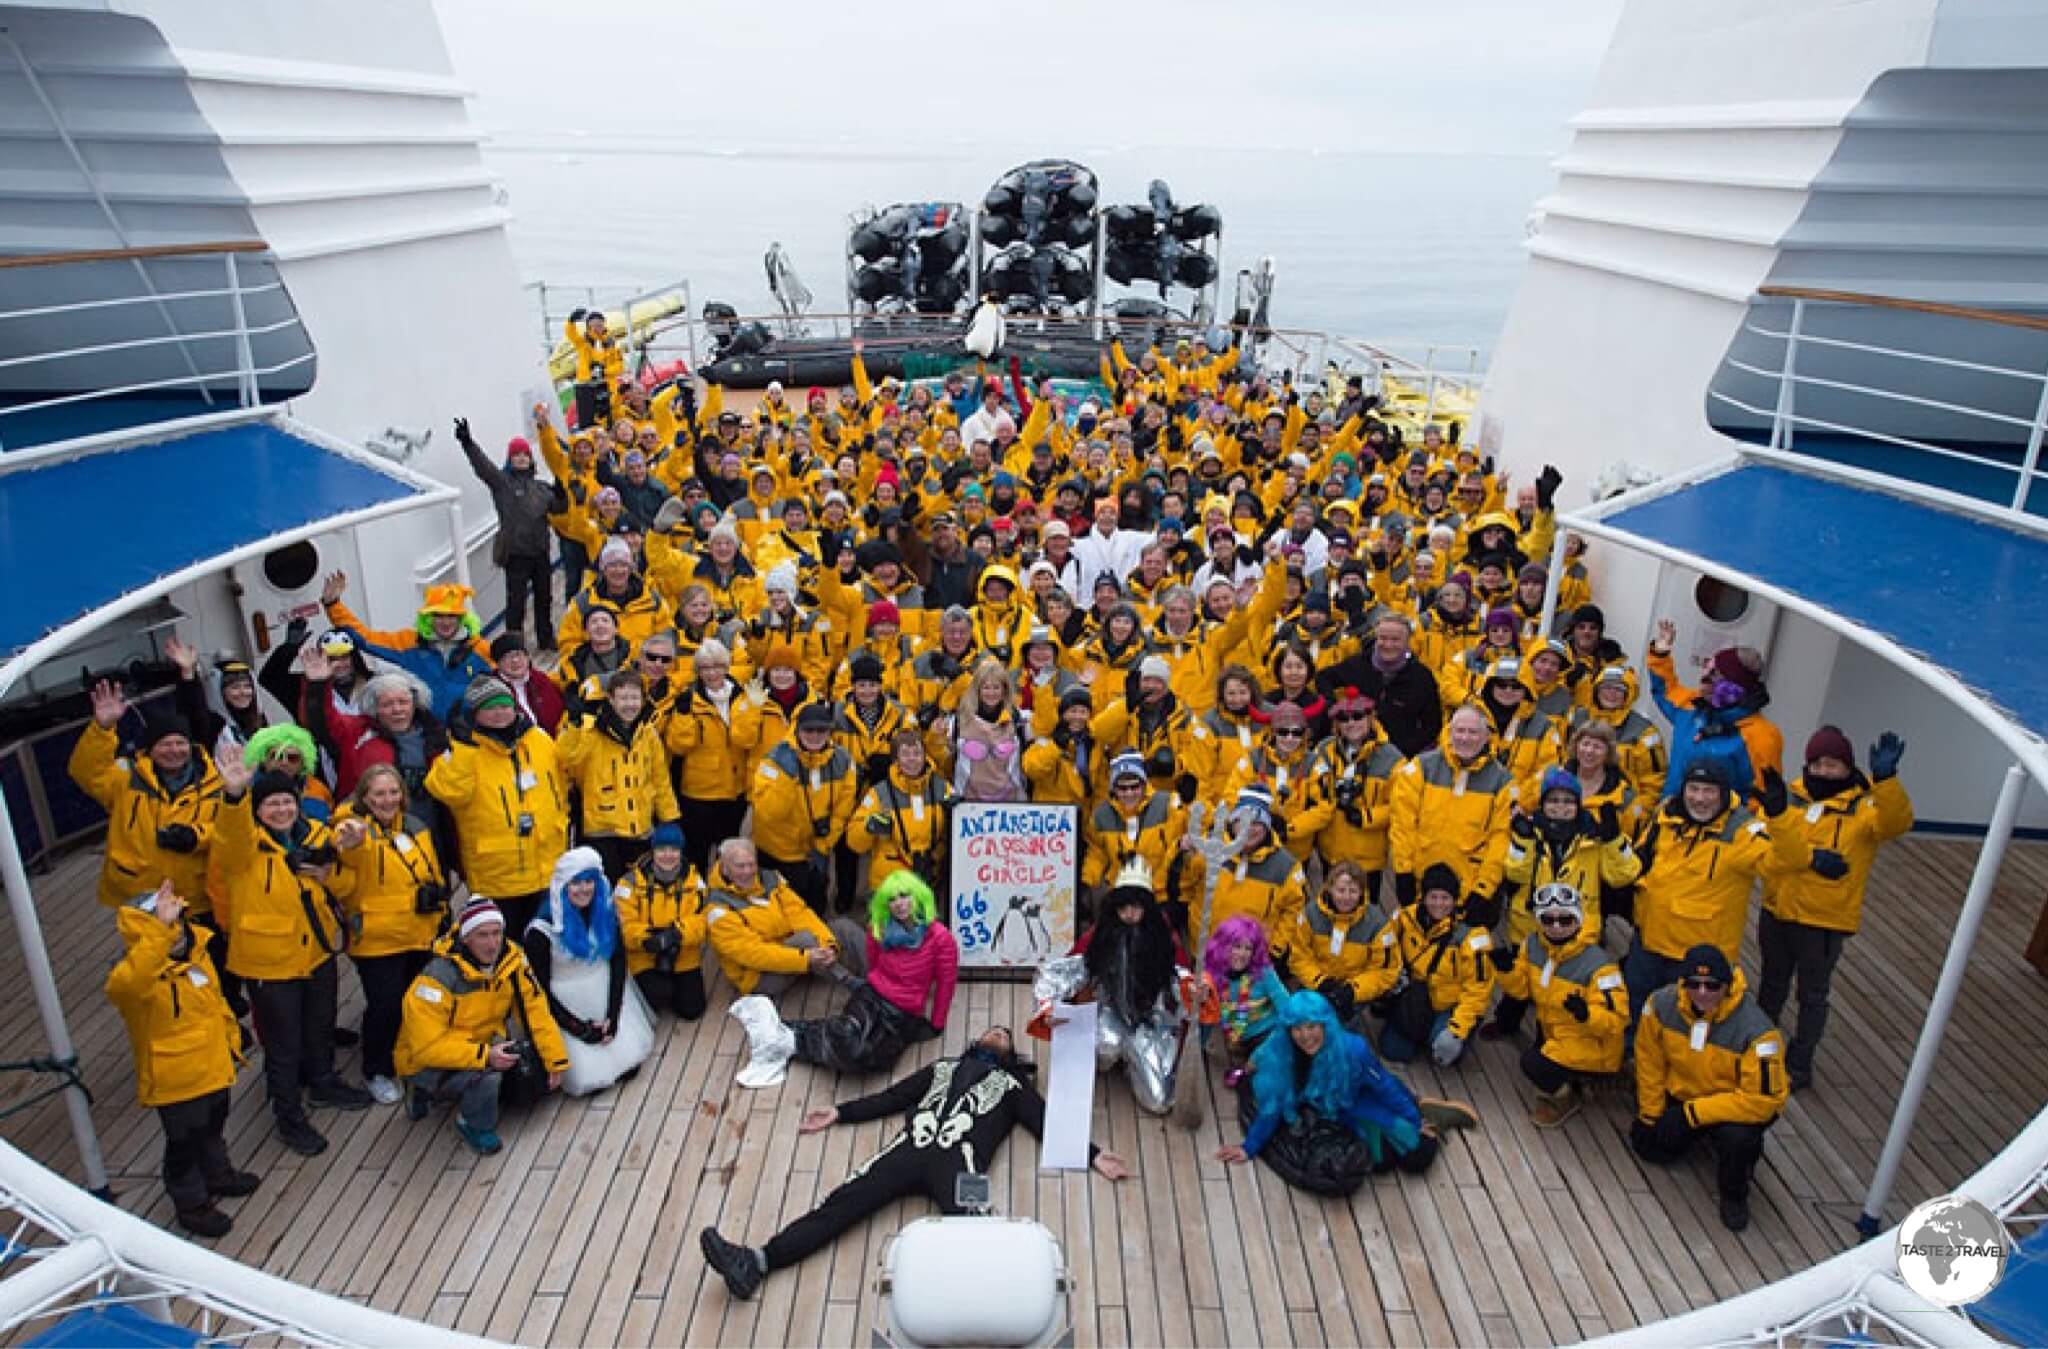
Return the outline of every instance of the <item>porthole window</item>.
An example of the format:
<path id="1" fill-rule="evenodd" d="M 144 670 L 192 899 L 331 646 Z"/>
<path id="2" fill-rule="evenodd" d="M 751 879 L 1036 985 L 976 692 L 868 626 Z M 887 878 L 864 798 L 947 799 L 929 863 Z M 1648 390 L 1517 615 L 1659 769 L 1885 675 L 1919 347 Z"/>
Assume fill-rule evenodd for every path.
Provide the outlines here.
<path id="1" fill-rule="evenodd" d="M 266 554 L 262 563 L 262 569 L 266 582 L 277 591 L 288 594 L 307 586 L 318 575 L 320 560 L 318 549 L 310 542 L 303 541 Z"/>
<path id="2" fill-rule="evenodd" d="M 1702 577 L 1696 583 L 1693 594 L 1696 607 L 1703 616 L 1718 623 L 1729 624 L 1740 621 L 1749 611 L 1752 598 L 1747 591 L 1712 577 Z"/>

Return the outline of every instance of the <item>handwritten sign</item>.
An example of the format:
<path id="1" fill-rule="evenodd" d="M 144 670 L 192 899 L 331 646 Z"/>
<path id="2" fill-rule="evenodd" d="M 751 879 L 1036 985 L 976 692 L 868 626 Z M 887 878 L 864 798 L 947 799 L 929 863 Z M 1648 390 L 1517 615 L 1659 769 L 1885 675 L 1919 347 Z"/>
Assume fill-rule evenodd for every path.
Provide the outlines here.
<path id="1" fill-rule="evenodd" d="M 960 803 L 952 815 L 951 860 L 952 925 L 963 968 L 1033 968 L 1052 956 L 1067 953 L 1074 941 L 1075 896 L 1080 848 L 1077 810 L 1074 806 L 1024 803 Z"/>

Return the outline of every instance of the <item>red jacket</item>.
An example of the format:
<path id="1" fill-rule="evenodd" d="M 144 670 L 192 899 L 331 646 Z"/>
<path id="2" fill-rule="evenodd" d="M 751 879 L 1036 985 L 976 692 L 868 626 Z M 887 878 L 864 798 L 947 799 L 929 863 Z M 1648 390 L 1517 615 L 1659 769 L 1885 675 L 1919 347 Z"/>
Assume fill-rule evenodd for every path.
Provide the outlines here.
<path id="1" fill-rule="evenodd" d="M 537 671 L 531 671 L 522 688 L 508 679 L 504 681 L 514 688 L 515 697 L 521 709 L 542 729 L 551 735 L 555 735 L 565 711 L 564 699 L 554 681 Z"/>
<path id="2" fill-rule="evenodd" d="M 942 921 L 928 923 L 924 940 L 915 948 L 885 948 L 870 932 L 866 937 L 867 981 L 885 1000 L 913 1015 L 923 1015 L 928 991 L 931 997 L 930 1024 L 943 1031 L 957 982 L 958 950 L 954 937 Z"/>
<path id="3" fill-rule="evenodd" d="M 343 709 L 333 697 L 327 682 L 306 682 L 302 696 L 301 721 L 327 751 L 335 766 L 334 796 L 338 800 L 350 796 L 366 768 L 376 764 L 397 765 L 397 748 L 369 716 Z M 444 727 L 423 708 L 416 712 L 417 723 L 423 732 L 425 764 L 430 765 L 449 745 Z M 408 792 L 417 798 L 419 784 L 408 779 Z"/>

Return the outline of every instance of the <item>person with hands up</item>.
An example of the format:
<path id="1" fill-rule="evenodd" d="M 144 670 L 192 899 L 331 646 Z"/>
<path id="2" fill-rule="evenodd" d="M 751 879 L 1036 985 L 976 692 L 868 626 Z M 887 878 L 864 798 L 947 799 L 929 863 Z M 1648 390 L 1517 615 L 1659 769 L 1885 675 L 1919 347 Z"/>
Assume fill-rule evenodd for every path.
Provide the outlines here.
<path id="1" fill-rule="evenodd" d="M 346 946 L 347 924 L 330 890 L 339 858 L 331 830 L 302 813 L 297 778 L 231 757 L 217 765 L 223 792 L 212 862 L 221 880 L 220 904 L 229 931 L 229 969 L 245 980 L 264 1057 L 266 1089 L 281 1142 L 303 1156 L 319 1155 L 328 1145 L 306 1116 L 301 1086 L 309 1086 L 312 1104 L 349 1110 L 365 1109 L 373 1100 L 367 1091 L 343 1080 L 336 1069 L 334 1036 L 338 995 L 338 953 Z"/>
<path id="2" fill-rule="evenodd" d="M 523 435 L 509 439 L 502 464 L 492 462 L 475 440 L 466 417 L 454 419 L 455 437 L 472 471 L 490 494 L 500 527 L 493 544 L 493 560 L 504 572 L 506 591 L 505 628 L 530 633 L 541 652 L 555 647 L 552 607 L 553 534 L 549 517 L 569 509 L 563 490 L 537 476 L 533 446 Z M 525 625 L 529 595 L 532 603 L 532 626 Z"/>
<path id="3" fill-rule="evenodd" d="M 1664 801 L 1636 844 L 1643 872 L 1637 886 L 1634 941 L 1623 964 L 1633 1020 L 1651 993 L 1671 982 L 1688 951 L 1704 943 L 1717 947 L 1731 964 L 1738 958 L 1752 887 L 1760 875 L 1768 884 L 1789 874 L 1808 872 L 1813 850 L 1799 818 L 1788 811 L 1788 788 L 1778 773 L 1764 769 L 1755 814 L 1733 792 L 1724 763 L 1714 758 L 1693 760 L 1676 790 Z"/>
<path id="4" fill-rule="evenodd" d="M 188 917 L 187 906 L 168 879 L 117 912 L 125 953 L 106 980 L 105 991 L 126 1024 L 134 1059 L 139 1104 L 156 1112 L 164 1139 L 162 1175 L 179 1227 L 196 1236 L 215 1239 L 229 1234 L 233 1221 L 216 1206 L 217 1199 L 246 1196 L 258 1187 L 259 1177 L 232 1168 L 224 1135 L 238 1059 L 239 1027 L 222 994 L 218 970 L 208 953 L 208 929 Z"/>
<path id="5" fill-rule="evenodd" d="M 1801 832 L 1813 853 L 1805 870 L 1767 873 L 1758 937 L 1762 963 L 1755 1003 L 1773 1020 L 1778 1020 L 1797 980 L 1798 1023 L 1786 1053 L 1786 1069 L 1792 1090 L 1804 1090 L 1812 1081 L 1815 1057 L 1828 1021 L 1831 978 L 1849 939 L 1859 928 L 1869 872 L 1880 846 L 1910 830 L 1914 818 L 1911 803 L 1897 775 L 1906 742 L 1887 730 L 1869 750 L 1869 777 L 1857 769 L 1852 741 L 1836 726 L 1821 726 L 1806 743 L 1803 770 L 1797 782 L 1786 787 L 1789 809 L 1782 827 Z"/>
<path id="6" fill-rule="evenodd" d="M 92 719 L 85 727 L 68 761 L 71 778 L 108 813 L 108 831 L 98 890 L 99 902 L 116 909 L 165 880 L 205 912 L 208 851 L 218 814 L 222 783 L 207 753 L 193 743 L 191 727 L 184 718 L 165 711 L 150 714 L 130 750 L 124 755 L 120 727 L 131 710 L 120 686 L 104 679 L 91 688 Z"/>

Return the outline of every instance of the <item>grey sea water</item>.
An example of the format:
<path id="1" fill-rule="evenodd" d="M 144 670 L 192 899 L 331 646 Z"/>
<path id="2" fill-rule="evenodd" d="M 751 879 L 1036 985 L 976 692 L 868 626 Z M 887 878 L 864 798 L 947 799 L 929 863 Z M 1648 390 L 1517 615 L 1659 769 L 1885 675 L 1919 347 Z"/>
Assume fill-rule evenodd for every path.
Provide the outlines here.
<path id="1" fill-rule="evenodd" d="M 1128 146 L 968 145 L 908 150 L 815 144 L 717 145 L 652 136 L 505 138 L 492 147 L 489 160 L 511 194 L 514 248 L 525 279 L 558 284 L 663 284 L 687 278 L 698 305 L 716 298 L 752 314 L 770 307 L 761 259 L 771 241 L 785 245 L 823 312 L 843 309 L 846 216 L 857 207 L 912 200 L 976 202 L 998 176 L 1024 159 L 1053 155 L 1077 159 L 1097 172 L 1107 202 L 1142 201 L 1150 179 L 1165 178 L 1180 203 L 1211 202 L 1223 212 L 1224 304 L 1236 270 L 1270 254 L 1278 263 L 1273 322 L 1396 343 L 1492 348 L 1519 278 L 1526 218 L 1553 178 L 1544 157 L 1164 149 Z"/>

